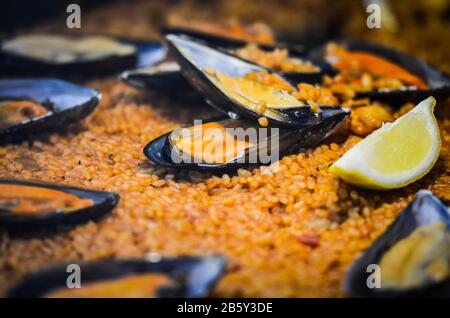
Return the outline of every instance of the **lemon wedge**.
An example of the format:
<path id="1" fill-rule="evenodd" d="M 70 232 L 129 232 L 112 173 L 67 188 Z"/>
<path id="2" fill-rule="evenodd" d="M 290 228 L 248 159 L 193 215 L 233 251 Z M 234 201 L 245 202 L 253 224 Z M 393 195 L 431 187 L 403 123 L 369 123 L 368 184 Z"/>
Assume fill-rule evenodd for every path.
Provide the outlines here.
<path id="1" fill-rule="evenodd" d="M 438 125 L 433 113 L 436 102 L 435 97 L 429 97 L 421 102 L 413 109 L 392 123 L 386 123 L 348 151 L 329 168 L 332 173 L 340 177 L 347 182 L 365 188 L 383 190 L 403 187 L 421 178 L 428 173 L 438 159 L 441 144 Z"/>

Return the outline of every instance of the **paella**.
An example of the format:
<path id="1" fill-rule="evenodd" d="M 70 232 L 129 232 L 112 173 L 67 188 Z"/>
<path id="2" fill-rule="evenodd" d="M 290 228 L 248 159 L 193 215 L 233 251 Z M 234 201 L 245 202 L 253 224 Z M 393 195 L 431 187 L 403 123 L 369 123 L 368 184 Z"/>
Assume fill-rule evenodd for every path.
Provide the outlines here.
<path id="1" fill-rule="evenodd" d="M 449 282 L 450 118 L 450 77 L 444 72 L 450 68 L 438 53 L 412 44 L 408 34 L 401 37 L 396 49 L 387 46 L 399 34 L 391 30 L 356 32 L 352 21 L 340 31 L 352 40 L 329 39 L 302 51 L 291 42 L 278 38 L 276 22 L 246 21 L 246 10 L 240 15 L 236 2 L 217 1 L 212 9 L 222 6 L 241 19 L 205 22 L 202 16 L 188 27 L 185 22 L 192 12 L 190 5 L 164 5 L 140 2 L 125 11 L 137 21 L 130 32 L 111 16 L 124 10 L 124 3 L 111 4 L 108 9 L 89 12 L 83 33 L 92 34 L 106 17 L 110 53 L 88 50 L 80 55 L 65 44 L 51 44 L 51 51 L 40 38 L 56 29 L 57 20 L 33 27 L 26 36 L 11 37 L 2 48 L 0 61 L 10 73 L 0 79 L 0 295 L 14 297 L 292 297 L 398 296 L 436 293 Z M 81 290 L 69 291 L 64 285 L 65 264 L 79 264 L 90 280 Z M 368 265 L 380 264 L 382 288 L 370 289 L 366 283 Z M 69 33 L 56 36 L 64 43 L 85 41 L 86 34 Z M 23 39 L 39 47 L 38 54 L 16 53 Z M 149 21 L 148 14 L 155 16 L 162 11 L 167 15 L 166 28 Z M 168 62 L 177 66 L 156 74 L 159 87 L 154 87 L 156 73 L 147 70 Z M 230 135 L 231 128 L 255 131 L 258 137 Z M 145 28 L 150 27 L 155 38 L 124 40 L 123 35 L 146 37 Z M 43 69 L 59 79 L 38 78 Z M 129 83 L 130 69 L 143 75 Z M 92 76 L 92 69 L 98 64 L 102 76 Z M 448 44 L 439 42 L 439 51 L 448 51 Z M 449 23 L 443 15 L 440 27 L 445 30 Z M 49 59 L 59 65 L 45 66 Z M 417 33 L 425 32 L 423 27 L 416 26 Z M 206 274 L 199 280 L 198 271 Z M 30 287 L 43 285 L 38 291 Z"/>

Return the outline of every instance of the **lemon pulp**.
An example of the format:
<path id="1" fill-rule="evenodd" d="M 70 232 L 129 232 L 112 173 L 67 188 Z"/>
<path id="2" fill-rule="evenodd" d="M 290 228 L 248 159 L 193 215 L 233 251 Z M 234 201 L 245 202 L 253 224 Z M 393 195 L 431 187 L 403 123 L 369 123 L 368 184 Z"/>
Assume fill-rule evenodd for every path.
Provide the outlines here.
<path id="1" fill-rule="evenodd" d="M 436 101 L 432 96 L 420 103 L 412 110 L 392 123 L 385 124 L 351 149 L 330 167 L 330 171 L 349 183 L 367 188 L 378 189 L 387 189 L 398 188 L 411 183 L 424 176 L 436 162 L 439 155 L 440 147 L 439 129 L 433 111 Z"/>

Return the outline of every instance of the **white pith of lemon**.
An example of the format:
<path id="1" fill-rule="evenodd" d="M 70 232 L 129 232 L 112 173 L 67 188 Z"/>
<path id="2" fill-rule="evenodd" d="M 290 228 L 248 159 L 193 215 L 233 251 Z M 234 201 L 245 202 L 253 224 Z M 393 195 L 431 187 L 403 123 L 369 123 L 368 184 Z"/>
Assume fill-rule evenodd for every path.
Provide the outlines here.
<path id="1" fill-rule="evenodd" d="M 366 188 L 375 189 L 390 189 L 403 187 L 421 178 L 428 173 L 438 159 L 441 145 L 438 125 L 433 113 L 436 102 L 435 97 L 429 97 L 421 102 L 410 111 L 393 122 L 384 124 L 378 129 L 354 146 L 330 167 L 330 171 L 349 183 Z"/>

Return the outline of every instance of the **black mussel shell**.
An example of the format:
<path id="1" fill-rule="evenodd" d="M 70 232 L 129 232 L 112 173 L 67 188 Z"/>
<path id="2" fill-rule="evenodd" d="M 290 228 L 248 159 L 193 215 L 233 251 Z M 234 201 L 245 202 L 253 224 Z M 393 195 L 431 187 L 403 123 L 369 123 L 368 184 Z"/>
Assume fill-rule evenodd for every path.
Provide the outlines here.
<path id="1" fill-rule="evenodd" d="M 310 83 L 320 83 L 324 74 L 333 75 L 336 73 L 328 63 L 322 59 L 310 59 L 307 54 L 308 50 L 306 47 L 300 44 L 277 42 L 272 45 L 268 44 L 257 44 L 259 48 L 268 51 L 272 51 L 277 48 L 288 50 L 290 57 L 311 60 L 313 63 L 321 68 L 320 72 L 309 73 L 287 72 L 281 72 L 280 74 L 294 85 L 301 82 Z M 172 34 L 188 36 L 194 39 L 200 40 L 212 47 L 228 51 L 233 55 L 235 50 L 243 47 L 250 43 L 246 41 L 217 35 L 192 29 L 180 27 L 169 27 L 167 26 L 162 28 L 162 33 L 165 35 Z"/>
<path id="2" fill-rule="evenodd" d="M 3 39 L 0 45 L 0 66 L 5 73 L 14 76 L 24 76 L 37 75 L 54 76 L 66 78 L 74 78 L 82 76 L 92 76 L 105 75 L 118 72 L 129 68 L 149 66 L 162 61 L 166 55 L 166 49 L 158 42 L 147 41 L 122 38 L 114 38 L 108 37 L 119 43 L 132 46 L 136 49 L 131 54 L 100 56 L 95 59 L 83 60 L 83 57 L 64 63 L 53 63 L 46 60 L 22 56 L 21 55 L 6 51 L 2 47 L 2 43 L 14 38 L 7 39 Z M 93 35 L 55 34 L 70 39 L 84 39 Z"/>
<path id="3" fill-rule="evenodd" d="M 100 94 L 95 90 L 60 80 L 52 79 L 22 79 L 18 80 L 0 80 L 0 101 L 13 100 L 27 100 L 35 102 L 42 105 L 50 111 L 49 115 L 39 117 L 4 128 L 0 128 L 0 140 L 15 139 L 21 139 L 37 132 L 43 132 L 57 128 L 63 127 L 72 122 L 78 121 L 91 113 L 95 108 L 99 102 Z"/>
<path id="4" fill-rule="evenodd" d="M 161 286 L 157 292 L 157 297 L 182 298 L 196 298 L 208 296 L 213 289 L 215 285 L 222 276 L 226 267 L 227 262 L 225 258 L 217 253 L 203 257 L 185 256 L 163 259 L 159 261 L 155 262 L 145 259 L 127 259 L 123 260 L 115 259 L 79 264 L 81 276 L 81 289 L 84 283 L 90 283 L 136 275 L 153 273 L 166 275 L 174 281 L 175 285 Z M 16 286 L 9 291 L 6 297 L 13 298 L 38 298 L 43 296 L 56 289 L 66 287 L 66 281 L 68 276 L 66 264 L 39 271 L 28 275 Z"/>
<path id="5" fill-rule="evenodd" d="M 257 153 L 259 148 L 248 149 L 243 156 L 226 163 L 185 162 L 177 162 L 172 159 L 172 150 L 169 138 L 170 132 L 155 139 L 144 147 L 144 153 L 153 163 L 168 167 L 201 170 L 224 171 L 233 170 L 250 165 L 247 159 L 253 153 Z M 279 151 L 280 155 L 293 151 L 298 149 L 295 137 L 296 131 L 292 131 L 284 129 L 280 129 L 279 135 L 279 148 L 275 151 Z M 234 121 L 234 120 L 226 117 L 216 120 L 219 122 Z M 263 162 L 259 164 L 269 164 L 273 162 Z M 269 137 L 268 143 L 270 143 L 270 139 Z M 260 160 L 259 156 L 256 157 Z"/>
<path id="6" fill-rule="evenodd" d="M 418 89 L 406 89 L 381 91 L 381 90 L 364 93 L 358 93 L 356 97 L 361 98 L 367 97 L 371 99 L 389 102 L 395 104 L 399 104 L 407 102 L 418 102 L 429 96 L 434 96 L 438 99 L 445 98 L 450 96 L 450 76 L 433 68 L 424 62 L 415 57 L 386 46 L 373 43 L 354 40 L 342 40 L 335 43 L 351 51 L 362 51 L 374 54 L 384 58 L 400 66 L 419 77 L 428 85 L 428 89 L 424 90 Z M 324 56 L 324 46 L 310 51 L 309 58 L 316 59 Z"/>
<path id="7" fill-rule="evenodd" d="M 126 83 L 136 88 L 151 91 L 159 92 L 170 98 L 181 97 L 184 102 L 189 101 L 199 103 L 204 103 L 203 97 L 181 74 L 179 65 L 174 62 L 164 62 L 154 66 L 146 68 L 127 71 L 121 74 L 121 79 Z M 320 115 L 311 111 L 310 107 L 299 107 L 278 110 L 281 115 L 288 119 L 290 118 L 300 125 L 304 122 L 304 125 L 311 124 L 320 120 Z"/>
<path id="8" fill-rule="evenodd" d="M 144 40 L 140 40 L 124 38 L 117 38 L 122 43 L 132 45 L 136 47 L 137 51 L 137 63 L 133 66 L 139 68 L 152 66 L 164 60 L 167 56 L 167 49 L 160 42 Z"/>
<path id="9" fill-rule="evenodd" d="M 319 123 L 315 125 L 299 129 L 287 129 L 284 127 L 278 127 L 279 131 L 278 136 L 279 140 L 278 147 L 275 151 L 278 151 L 279 159 L 283 156 L 294 152 L 300 149 L 315 146 L 326 138 L 331 134 L 343 123 L 344 119 L 348 116 L 349 112 L 338 107 L 323 107 L 322 111 L 324 115 Z M 206 170 L 219 172 L 226 171 L 235 170 L 242 167 L 247 167 L 253 165 L 270 164 L 274 162 L 263 162 L 249 163 L 247 159 L 251 157 L 260 159 L 260 157 L 253 155 L 260 150 L 258 145 L 247 150 L 244 155 L 227 163 L 222 164 L 189 162 L 176 162 L 171 158 L 172 151 L 169 139 L 170 132 L 151 141 L 145 146 L 143 151 L 145 156 L 153 163 L 167 167 L 200 170 Z M 234 120 L 226 117 L 203 122 L 205 123 L 214 121 L 219 122 L 230 121 Z"/>
<path id="10" fill-rule="evenodd" d="M 163 62 L 153 66 L 126 71 L 120 75 L 120 79 L 127 84 L 135 88 L 142 90 L 147 93 L 154 94 L 170 100 L 180 102 L 184 105 L 205 105 L 205 101 L 202 95 L 194 88 L 190 84 L 181 74 L 179 65 L 175 62 Z"/>
<path id="11" fill-rule="evenodd" d="M 185 162 L 174 161 L 172 157 L 173 153 L 169 138 L 170 133 L 169 133 L 162 136 L 162 140 L 156 139 L 155 143 L 151 142 L 144 148 L 144 153 L 152 162 L 166 166 L 172 167 L 203 170 L 211 170 L 220 171 L 233 170 L 250 165 L 248 160 L 253 154 L 260 164 L 270 164 L 273 162 L 260 162 L 261 160 L 260 156 L 258 156 L 258 151 L 262 151 L 262 146 L 264 150 L 264 154 L 269 153 L 271 138 L 269 136 L 267 143 L 265 143 L 261 146 L 261 142 L 258 146 L 247 149 L 243 155 L 229 162 L 225 163 Z M 279 140 L 278 148 L 273 150 L 278 152 L 281 155 L 299 149 L 295 143 L 295 131 L 280 129 L 279 133 L 270 131 L 266 134 L 272 136 L 278 136 Z M 223 118 L 222 120 L 218 120 L 218 122 L 234 121 L 238 121 L 238 119 Z M 254 128 L 258 129 L 259 128 L 256 124 Z M 269 154 L 267 160 L 271 159 Z M 268 127 L 266 128 L 270 129 L 273 127 Z"/>
<path id="12" fill-rule="evenodd" d="M 241 116 L 256 120 L 263 115 L 247 107 L 241 105 L 224 93 L 209 79 L 205 73 L 205 69 L 209 68 L 232 76 L 241 77 L 250 72 L 267 70 L 259 65 L 250 63 L 221 51 L 208 47 L 185 36 L 177 36 L 169 33 L 166 37 L 173 54 L 180 66 L 183 74 L 195 88 L 199 90 L 210 105 L 232 117 Z M 296 108 L 297 113 L 305 115 L 301 117 L 295 116 L 290 116 L 291 112 L 272 109 L 270 116 L 265 115 L 271 124 L 277 125 L 294 127 L 299 128 L 317 124 L 321 119 L 321 114 L 312 111 L 309 106 L 301 106 L 305 108 L 299 112 L 300 107 Z"/>
<path id="13" fill-rule="evenodd" d="M 30 231 L 36 231 L 56 229 L 58 227 L 62 227 L 71 226 L 84 223 L 90 220 L 96 220 L 108 213 L 116 206 L 119 200 L 119 195 L 115 193 L 89 190 L 52 184 L 48 184 L 36 182 L 2 179 L 0 184 L 6 184 L 39 187 L 57 190 L 71 194 L 83 199 L 89 199 L 93 201 L 92 205 L 70 212 L 53 212 L 31 216 L 25 215 L 21 215 L 10 213 L 0 213 L 0 228 L 4 228 L 8 230 L 23 232 Z"/>
<path id="14" fill-rule="evenodd" d="M 321 120 L 316 125 L 299 129 L 298 132 L 299 134 L 297 138 L 302 141 L 297 145 L 301 148 L 308 148 L 316 146 L 333 133 L 342 125 L 344 121 L 350 114 L 350 110 L 339 107 L 333 106 L 320 106 Z"/>
<path id="15" fill-rule="evenodd" d="M 416 195 L 415 199 L 410 203 L 398 217 L 394 223 L 380 236 L 364 254 L 352 264 L 346 275 L 344 283 L 344 289 L 349 297 L 427 297 L 431 296 L 440 297 L 448 297 L 450 294 L 450 280 L 448 279 L 442 282 L 425 285 L 420 288 L 409 289 L 405 290 L 395 290 L 391 289 L 387 290 L 372 288 L 368 288 L 366 281 L 372 273 L 367 271 L 369 264 L 378 264 L 385 252 L 386 252 L 400 240 L 409 236 L 413 231 L 419 227 L 437 222 L 441 222 L 445 224 L 450 231 L 450 210 L 442 201 L 427 190 L 420 190 Z"/>
<path id="16" fill-rule="evenodd" d="M 158 91 L 162 90 L 172 92 L 178 90 L 182 90 L 184 91 L 192 88 L 189 83 L 181 74 L 180 66 L 175 62 L 163 62 L 153 66 L 126 71 L 122 73 L 120 77 L 122 81 L 134 87 L 141 89 L 145 89 Z"/>
<path id="17" fill-rule="evenodd" d="M 123 72 L 120 76 L 120 79 L 126 83 L 138 89 L 153 90 L 172 94 L 176 91 L 182 91 L 184 95 L 187 92 L 192 93 L 190 92 L 196 91 L 182 75 L 180 67 L 176 62 L 170 61 L 165 61 L 155 65 L 131 70 Z M 294 86 L 300 82 L 307 83 L 320 83 L 324 74 L 334 74 L 334 72 L 329 64 L 323 61 L 318 61 L 313 63 L 320 68 L 320 72 L 303 73 L 293 72 L 284 72 L 279 73 Z M 303 59 L 303 57 L 297 56 L 292 56 Z M 232 50 L 229 54 L 233 54 Z M 200 96 L 198 92 L 196 96 Z"/>
<path id="18" fill-rule="evenodd" d="M 235 49 L 244 46 L 250 42 L 239 39 L 217 35 L 210 33 L 188 28 L 180 27 L 174 27 L 166 26 L 161 29 L 162 34 L 166 35 L 171 34 L 184 35 L 199 39 L 212 46 L 231 49 Z M 304 54 L 306 51 L 304 46 L 300 44 L 284 43 L 277 42 L 272 45 L 270 44 L 258 44 L 258 46 L 264 49 L 268 50 L 272 50 L 276 48 L 286 48 L 291 52 L 295 54 Z"/>

